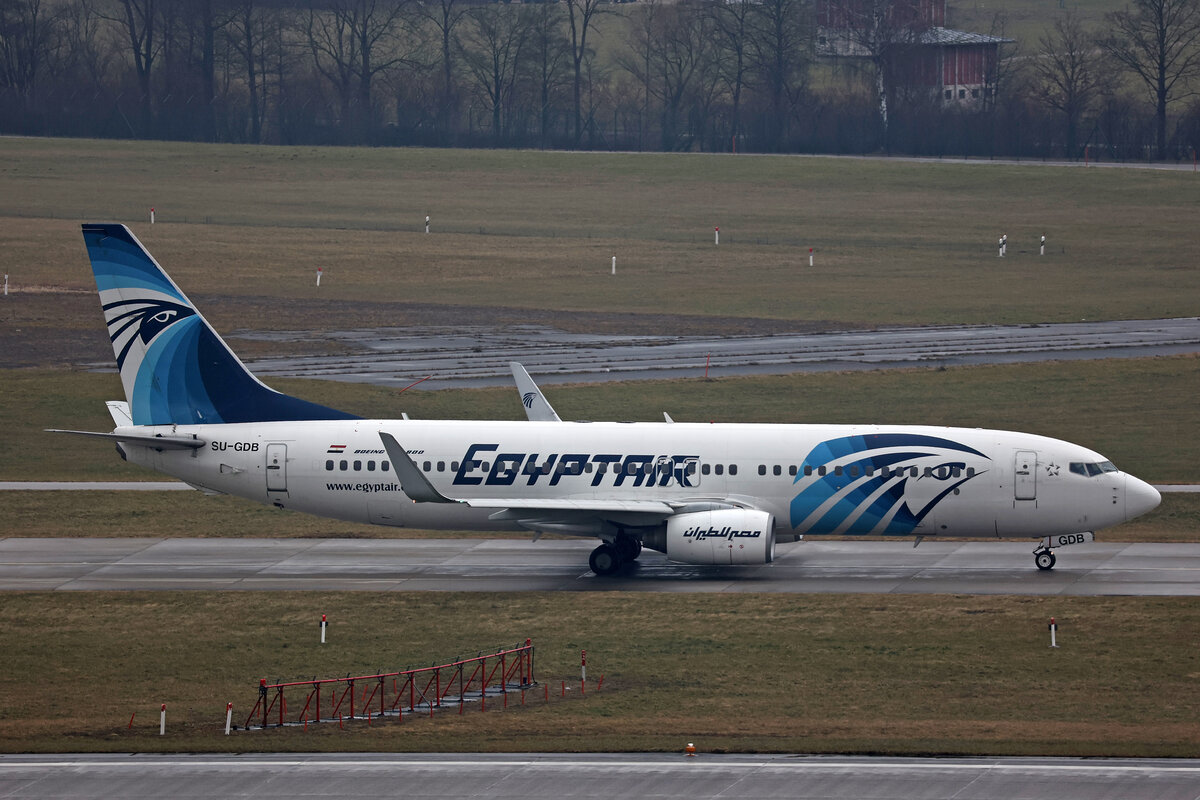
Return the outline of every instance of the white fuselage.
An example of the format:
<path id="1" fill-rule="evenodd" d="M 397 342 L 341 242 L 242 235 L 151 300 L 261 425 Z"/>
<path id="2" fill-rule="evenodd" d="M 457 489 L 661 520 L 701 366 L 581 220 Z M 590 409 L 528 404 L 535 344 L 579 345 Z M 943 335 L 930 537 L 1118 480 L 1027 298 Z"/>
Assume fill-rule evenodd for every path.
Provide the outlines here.
<path id="1" fill-rule="evenodd" d="M 396 438 L 438 493 L 458 500 L 573 501 L 594 505 L 597 501 L 732 502 L 772 514 L 778 531 L 791 533 L 987 537 L 1035 537 L 1094 530 L 1124 522 L 1156 505 L 1158 493 L 1137 478 L 1115 470 L 1099 454 L 1074 444 L 1037 435 L 989 430 L 919 426 L 354 420 L 118 428 L 118 432 L 198 437 L 207 443 L 196 450 L 156 449 L 135 444 L 122 445 L 129 459 L 201 487 L 299 511 L 356 522 L 420 528 L 493 530 L 519 527 L 513 519 L 461 503 L 414 503 L 402 490 L 378 434 L 383 430 Z"/>

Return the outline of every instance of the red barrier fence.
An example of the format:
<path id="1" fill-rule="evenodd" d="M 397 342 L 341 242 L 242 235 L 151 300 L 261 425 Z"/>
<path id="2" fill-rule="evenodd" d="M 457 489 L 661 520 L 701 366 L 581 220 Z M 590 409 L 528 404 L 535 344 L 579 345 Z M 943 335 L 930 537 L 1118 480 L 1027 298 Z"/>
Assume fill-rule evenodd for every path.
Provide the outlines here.
<path id="1" fill-rule="evenodd" d="M 506 706 L 508 691 L 523 691 L 534 685 L 534 647 L 528 638 L 524 645 L 430 667 L 383 673 L 306 681 L 268 683 L 262 678 L 258 690 L 258 700 L 242 729 L 260 729 L 350 720 L 394 717 L 402 720 L 404 715 L 420 712 L 432 715 L 434 710 L 454 706 L 462 713 L 467 703 L 479 702 L 481 710 L 485 710 L 488 696 L 502 696 Z M 302 705 L 297 701 L 300 696 L 305 698 Z"/>

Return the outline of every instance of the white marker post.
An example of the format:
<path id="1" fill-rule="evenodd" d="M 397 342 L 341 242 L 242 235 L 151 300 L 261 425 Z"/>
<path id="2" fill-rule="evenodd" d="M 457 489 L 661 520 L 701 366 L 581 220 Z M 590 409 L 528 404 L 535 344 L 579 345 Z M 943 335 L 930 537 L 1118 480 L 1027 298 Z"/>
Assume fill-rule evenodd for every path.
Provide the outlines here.
<path id="1" fill-rule="evenodd" d="M 611 263 L 611 274 L 614 275 L 616 274 L 616 264 L 617 260 L 615 255 L 613 255 Z"/>
<path id="2" fill-rule="evenodd" d="M 430 215 L 427 214 L 425 218 L 425 233 L 428 234 L 430 233 Z"/>
<path id="3" fill-rule="evenodd" d="M 153 225 L 155 221 L 155 210 L 152 206 L 150 209 L 150 224 Z"/>
<path id="4" fill-rule="evenodd" d="M 814 266 L 814 261 L 813 248 L 809 248 L 809 266 L 812 267 Z"/>
<path id="5" fill-rule="evenodd" d="M 1057 624 L 1055 618 L 1052 617 L 1049 624 L 1049 628 L 1051 639 L 1050 648 L 1058 648 L 1056 641 Z"/>
<path id="6" fill-rule="evenodd" d="M 714 227 L 714 244 L 719 246 L 719 227 Z"/>
<path id="7" fill-rule="evenodd" d="M 319 287 L 321 282 L 322 272 L 322 268 L 318 266 L 317 270 L 316 281 L 316 286 Z"/>
<path id="8" fill-rule="evenodd" d="M 320 624 L 320 628 L 321 636 L 320 640 L 321 644 L 326 644 L 326 635 L 327 619 L 325 614 L 323 614 Z"/>
<path id="9" fill-rule="evenodd" d="M 998 240 L 998 257 L 1004 257 L 1004 244 L 1003 235 Z"/>
<path id="10" fill-rule="evenodd" d="M 166 716 L 166 705 L 164 702 L 161 706 L 160 717 L 160 736 L 165 736 Z"/>
<path id="11" fill-rule="evenodd" d="M 581 682 L 586 683 L 586 650 L 581 650 Z"/>
<path id="12" fill-rule="evenodd" d="M 1007 246 L 1007 235 L 1003 234 L 1001 238 L 1001 256 L 1006 256 Z"/>
<path id="13" fill-rule="evenodd" d="M 9 282 L 9 278 L 8 274 L 4 274 L 4 296 L 7 297 L 8 295 Z"/>
<path id="14" fill-rule="evenodd" d="M 1040 247 L 1040 256 L 1044 256 L 1045 250 L 1046 237 L 1044 234 L 1041 236 Z"/>
<path id="15" fill-rule="evenodd" d="M 231 728 L 232 712 L 233 705 L 230 701 L 227 705 L 227 711 L 225 727 L 225 735 L 230 735 Z"/>

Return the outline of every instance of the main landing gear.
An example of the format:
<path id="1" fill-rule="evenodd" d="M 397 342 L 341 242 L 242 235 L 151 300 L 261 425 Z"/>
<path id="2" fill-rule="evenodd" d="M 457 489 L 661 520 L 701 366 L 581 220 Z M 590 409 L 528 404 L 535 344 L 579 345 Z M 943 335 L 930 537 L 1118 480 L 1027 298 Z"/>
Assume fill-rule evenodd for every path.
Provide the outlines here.
<path id="1" fill-rule="evenodd" d="M 1046 571 L 1052 570 L 1056 562 L 1056 558 L 1052 550 L 1051 550 L 1043 544 L 1033 551 L 1035 564 L 1039 570 Z"/>
<path id="2" fill-rule="evenodd" d="M 601 544 L 591 554 L 589 558 L 589 566 L 594 573 L 599 576 L 606 576 L 611 575 L 627 564 L 631 563 L 637 559 L 642 549 L 642 544 L 637 538 L 622 533 L 610 543 Z"/>

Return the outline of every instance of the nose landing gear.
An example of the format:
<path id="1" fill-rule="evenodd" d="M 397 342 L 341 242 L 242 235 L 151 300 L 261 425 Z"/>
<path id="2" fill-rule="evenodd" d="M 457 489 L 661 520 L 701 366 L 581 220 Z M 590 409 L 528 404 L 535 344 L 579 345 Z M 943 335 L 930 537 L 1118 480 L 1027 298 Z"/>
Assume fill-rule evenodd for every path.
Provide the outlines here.
<path id="1" fill-rule="evenodd" d="M 1052 550 L 1044 545 L 1041 545 L 1033 552 L 1034 556 L 1035 564 L 1039 570 L 1046 571 L 1052 570 L 1056 562 L 1056 558 Z"/>

